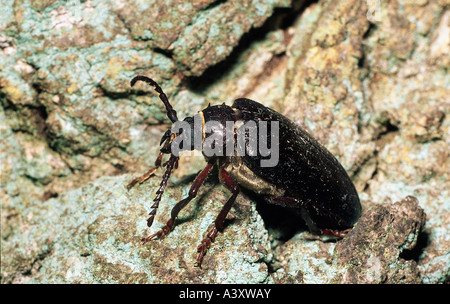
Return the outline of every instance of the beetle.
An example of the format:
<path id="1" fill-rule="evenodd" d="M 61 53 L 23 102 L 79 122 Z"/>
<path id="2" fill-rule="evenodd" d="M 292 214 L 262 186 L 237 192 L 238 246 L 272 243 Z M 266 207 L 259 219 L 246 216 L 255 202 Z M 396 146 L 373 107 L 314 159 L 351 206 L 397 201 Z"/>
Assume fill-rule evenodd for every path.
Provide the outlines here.
<path id="1" fill-rule="evenodd" d="M 231 191 L 231 195 L 206 233 L 204 238 L 198 246 L 196 263 L 200 267 L 204 256 L 217 235 L 224 227 L 224 221 L 242 187 L 258 195 L 266 201 L 289 209 L 305 222 L 311 233 L 319 235 L 331 235 L 337 238 L 343 238 L 351 229 L 361 215 L 361 206 L 357 192 L 348 174 L 336 158 L 311 135 L 281 114 L 255 101 L 244 98 L 237 98 L 231 107 L 224 104 L 207 107 L 192 117 L 186 117 L 183 121 L 195 130 L 195 118 L 201 118 L 200 128 L 201 146 L 185 144 L 183 150 L 201 149 L 208 164 L 197 176 L 190 188 L 188 195 L 173 207 L 170 218 L 160 230 L 142 240 L 146 242 L 156 238 L 163 239 L 173 228 L 178 214 L 197 194 L 199 189 L 214 167 L 218 167 L 219 181 Z M 170 175 L 178 165 L 179 155 L 173 152 L 174 143 L 183 136 L 189 136 L 188 132 L 182 130 L 178 132 L 172 129 L 166 131 L 160 141 L 160 151 L 153 168 L 143 175 L 132 180 L 127 187 L 129 191 L 136 183 L 144 183 L 159 167 L 166 167 L 146 224 L 151 227 Z M 240 130 L 252 121 L 257 133 L 262 130 L 263 122 L 270 123 L 270 127 L 258 138 L 273 146 L 277 146 L 277 163 L 271 166 L 262 166 L 262 162 L 275 155 L 252 151 L 248 129 Z M 136 76 L 130 81 L 131 88 L 140 80 L 154 87 L 166 109 L 168 117 L 174 125 L 179 122 L 177 114 L 160 86 L 153 80 L 145 76 Z M 243 134 L 244 142 L 238 145 L 237 141 L 233 141 L 232 152 L 240 148 L 246 153 L 227 155 L 206 153 L 207 149 L 216 148 L 227 149 L 226 144 L 237 138 L 237 134 Z M 214 122 L 220 127 L 207 129 L 208 122 Z M 163 164 L 162 159 L 166 153 L 170 158 Z M 225 133 L 225 128 L 231 126 L 231 133 Z M 207 141 L 215 136 L 220 140 Z"/>

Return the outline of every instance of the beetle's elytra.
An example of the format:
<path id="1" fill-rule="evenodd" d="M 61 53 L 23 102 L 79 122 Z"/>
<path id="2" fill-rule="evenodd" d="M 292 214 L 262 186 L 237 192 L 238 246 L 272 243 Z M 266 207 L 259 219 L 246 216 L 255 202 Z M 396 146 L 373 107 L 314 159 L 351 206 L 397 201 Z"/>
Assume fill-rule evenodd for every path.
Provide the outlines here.
<path id="1" fill-rule="evenodd" d="M 147 224 L 151 226 L 163 193 L 172 172 L 177 166 L 179 157 L 174 150 L 179 139 L 192 137 L 197 130 L 200 135 L 200 145 L 191 144 L 177 145 L 184 150 L 201 149 L 207 162 L 206 166 L 197 176 L 190 189 L 188 196 L 179 202 L 173 207 L 170 218 L 162 229 L 142 241 L 165 237 L 173 227 L 178 214 L 196 195 L 202 184 L 214 166 L 218 166 L 219 179 L 232 193 L 204 238 L 198 246 L 198 256 L 196 262 L 200 266 L 205 253 L 223 226 L 224 221 L 242 187 L 255 193 L 268 202 L 289 208 L 305 221 L 311 232 L 317 234 L 329 234 L 342 238 L 353 226 L 361 215 L 361 206 L 357 192 L 351 180 L 345 170 L 333 155 L 308 133 L 279 113 L 252 100 L 239 98 L 230 106 L 225 105 L 209 106 L 201 111 L 195 116 L 186 118 L 182 121 L 185 126 L 191 127 L 191 132 L 186 132 L 184 128 L 177 132 L 173 128 L 166 131 L 161 140 L 161 148 L 154 167 L 145 174 L 129 182 L 128 189 L 146 180 L 160 167 L 167 167 L 156 194 Z M 179 122 L 177 115 L 164 92 L 156 82 L 145 76 L 136 76 L 131 81 L 131 87 L 138 81 L 143 81 L 154 87 L 165 106 L 168 117 L 174 125 Z M 265 143 L 264 149 L 258 150 L 258 146 L 252 144 L 252 134 L 256 134 L 260 144 Z M 276 163 L 266 166 L 261 162 L 275 159 Z M 164 154 L 170 155 L 168 161 L 162 162 Z M 267 146 L 277 149 L 267 152 Z M 195 121 L 201 121 L 196 130 Z M 215 127 L 209 128 L 208 123 L 213 123 Z M 239 142 L 240 134 L 244 140 Z M 218 150 L 222 153 L 210 153 Z"/>

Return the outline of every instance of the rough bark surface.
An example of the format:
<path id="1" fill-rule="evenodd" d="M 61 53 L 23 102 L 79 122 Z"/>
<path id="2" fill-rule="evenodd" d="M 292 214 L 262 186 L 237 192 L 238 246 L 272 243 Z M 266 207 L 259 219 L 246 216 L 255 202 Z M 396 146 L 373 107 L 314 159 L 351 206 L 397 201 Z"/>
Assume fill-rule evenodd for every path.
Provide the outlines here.
<path id="1" fill-rule="evenodd" d="M 448 283 L 450 266 L 450 197 L 449 136 L 450 90 L 450 13 L 448 0 L 392 1 L 299 1 L 295 0 L 213 1 L 154 0 L 144 1 L 20 1 L 0 0 L 0 118 L 1 282 L 130 283 Z M 315 240 L 303 228 L 286 237 L 285 229 L 260 213 L 251 197 L 240 195 L 225 228 L 206 255 L 202 270 L 194 266 L 196 247 L 230 193 L 214 179 L 209 179 L 200 194 L 180 215 L 174 230 L 164 240 L 143 244 L 139 240 L 164 224 L 173 205 L 187 194 L 192 178 L 205 164 L 201 157 L 184 158 L 170 181 L 151 231 L 146 228 L 146 218 L 162 172 L 128 192 L 125 187 L 132 178 L 145 173 L 155 160 L 163 132 L 170 127 L 162 104 L 152 89 L 141 84 L 132 89 L 128 81 L 138 73 L 152 77 L 162 86 L 182 120 L 210 104 L 231 103 L 237 97 L 251 98 L 279 111 L 310 132 L 338 158 L 356 184 L 364 209 L 362 217 L 347 237 L 334 243 Z"/>

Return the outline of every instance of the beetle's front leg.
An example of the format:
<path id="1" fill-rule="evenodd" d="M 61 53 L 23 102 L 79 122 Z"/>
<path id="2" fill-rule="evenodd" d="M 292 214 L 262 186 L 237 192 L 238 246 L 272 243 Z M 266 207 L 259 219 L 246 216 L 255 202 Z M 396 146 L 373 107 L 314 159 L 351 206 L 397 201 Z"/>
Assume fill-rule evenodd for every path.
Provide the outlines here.
<path id="1" fill-rule="evenodd" d="M 220 169 L 219 176 L 220 181 L 229 189 L 232 191 L 232 195 L 223 207 L 216 219 L 214 223 L 207 233 L 205 238 L 201 242 L 197 249 L 199 253 L 197 260 L 197 264 L 200 268 L 204 255 L 211 244 L 214 240 L 219 230 L 223 229 L 224 222 L 226 217 L 229 212 L 239 193 L 239 187 L 237 183 L 233 179 L 224 169 Z"/>
<path id="2" fill-rule="evenodd" d="M 148 172 L 141 176 L 136 178 L 130 182 L 127 186 L 127 190 L 130 190 L 134 185 L 138 183 L 142 183 L 152 176 L 161 165 L 163 154 L 164 153 L 160 152 L 155 162 L 155 167 L 151 168 Z"/>
<path id="3" fill-rule="evenodd" d="M 191 187 L 188 196 L 179 202 L 172 208 L 171 213 L 171 217 L 166 224 L 162 229 L 146 238 L 143 239 L 144 242 L 149 241 L 157 237 L 161 239 L 165 237 L 172 229 L 174 225 L 176 218 L 178 214 L 191 200 L 195 198 L 199 189 L 209 174 L 214 164 L 214 161 L 210 161 L 204 169 L 199 173 Z"/>

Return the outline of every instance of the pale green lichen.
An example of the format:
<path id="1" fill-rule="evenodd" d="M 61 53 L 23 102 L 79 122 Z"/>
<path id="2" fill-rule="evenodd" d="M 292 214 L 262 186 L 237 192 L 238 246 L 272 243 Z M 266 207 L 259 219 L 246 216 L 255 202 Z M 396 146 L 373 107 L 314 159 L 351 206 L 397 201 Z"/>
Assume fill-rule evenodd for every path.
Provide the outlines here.
<path id="1" fill-rule="evenodd" d="M 434 2 L 412 3 L 382 2 L 380 23 L 370 27 L 366 17 L 367 7 L 364 1 L 347 2 L 319 1 L 297 11 L 296 20 L 286 25 L 282 10 L 274 11 L 276 7 L 289 7 L 292 1 L 129 1 L 89 1 L 3 1 L 0 19 L 0 109 L 2 236 L 2 282 L 86 282 L 90 283 L 145 282 L 155 283 L 204 282 L 342 282 L 346 280 L 381 282 L 380 270 L 394 283 L 419 280 L 428 283 L 448 281 L 449 245 L 447 215 L 449 208 L 447 144 L 449 124 L 447 58 L 448 14 L 443 6 Z M 126 193 L 125 186 L 133 176 L 117 174 L 127 170 L 141 175 L 155 160 L 162 132 L 169 127 L 164 108 L 153 88 L 141 83 L 131 89 L 128 82 L 137 73 L 157 79 L 182 119 L 211 104 L 230 103 L 237 97 L 252 98 L 283 113 L 310 131 L 337 156 L 355 180 L 365 208 L 368 201 L 385 202 L 400 200 L 409 195 L 415 195 L 428 217 L 424 228 L 430 242 L 411 260 L 403 260 L 398 252 L 421 240 L 416 232 L 408 234 L 398 248 L 381 245 L 388 235 L 360 251 L 353 247 L 354 260 L 339 264 L 339 244 L 308 241 L 301 234 L 273 249 L 277 236 L 269 235 L 251 203 L 249 210 L 241 206 L 205 257 L 203 270 L 194 267 L 197 245 L 230 193 L 220 186 L 195 200 L 181 213 L 177 226 L 166 239 L 142 245 L 139 240 L 164 224 L 172 206 L 189 192 L 189 180 L 180 177 L 187 173 L 193 176 L 206 164 L 200 157 L 180 166 L 164 196 L 153 228 L 147 229 L 145 220 L 161 174 Z M 399 231 L 390 231 L 389 237 L 403 238 Z M 369 251 L 370 262 L 362 262 Z"/>

